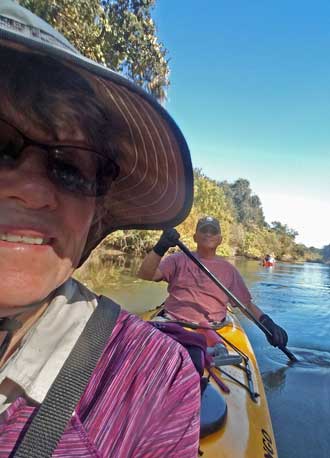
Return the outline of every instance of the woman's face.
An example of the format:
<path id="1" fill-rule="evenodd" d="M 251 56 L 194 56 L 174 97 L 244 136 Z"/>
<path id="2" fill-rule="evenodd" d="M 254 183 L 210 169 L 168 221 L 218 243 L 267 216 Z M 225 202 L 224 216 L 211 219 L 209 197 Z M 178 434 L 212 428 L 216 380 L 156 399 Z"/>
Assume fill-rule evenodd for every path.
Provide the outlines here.
<path id="1" fill-rule="evenodd" d="M 79 262 L 95 212 L 95 198 L 82 196 L 65 191 L 49 180 L 47 173 L 47 165 L 44 152 L 34 146 L 28 146 L 25 151 L 22 161 L 16 166 L 11 168 L 0 167 L 0 308 L 14 308 L 30 304 L 43 299 L 70 277 Z M 60 132 L 52 133 L 43 131 L 13 110 L 7 109 L 5 118 L 29 138 L 41 143 L 60 142 L 66 143 L 87 142 L 78 125 L 66 124 Z"/>

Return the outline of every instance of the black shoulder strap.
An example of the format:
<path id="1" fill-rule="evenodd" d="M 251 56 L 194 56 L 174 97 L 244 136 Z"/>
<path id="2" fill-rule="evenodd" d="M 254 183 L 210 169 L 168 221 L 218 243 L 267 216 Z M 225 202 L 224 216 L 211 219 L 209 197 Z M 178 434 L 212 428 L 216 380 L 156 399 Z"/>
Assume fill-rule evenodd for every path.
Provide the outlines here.
<path id="1" fill-rule="evenodd" d="M 120 306 L 104 296 L 99 296 L 98 306 L 91 316 L 76 343 L 49 390 L 37 413 L 33 418 L 30 425 L 26 431 L 23 438 L 9 457 L 14 458 L 47 458 L 51 457 L 85 389 L 106 344 L 113 330 L 120 312 Z"/>

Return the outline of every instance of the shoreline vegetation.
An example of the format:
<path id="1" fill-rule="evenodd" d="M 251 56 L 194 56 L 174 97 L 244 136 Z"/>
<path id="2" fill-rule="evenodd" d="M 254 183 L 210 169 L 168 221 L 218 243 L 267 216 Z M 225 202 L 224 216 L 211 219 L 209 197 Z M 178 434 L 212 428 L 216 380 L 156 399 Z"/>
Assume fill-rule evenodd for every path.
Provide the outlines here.
<path id="1" fill-rule="evenodd" d="M 217 252 L 220 256 L 229 257 L 243 257 L 249 259 L 262 260 L 267 253 L 275 253 L 276 261 L 300 263 L 307 262 L 330 263 L 330 244 L 320 249 L 296 243 L 295 239 L 298 233 L 284 224 L 274 221 L 269 224 L 265 220 L 261 202 L 258 196 L 253 193 L 248 180 L 240 178 L 233 183 L 225 181 L 220 182 L 209 178 L 199 169 L 194 169 L 194 204 L 188 217 L 177 229 L 181 235 L 181 239 L 190 249 L 194 249 L 193 236 L 198 219 L 202 216 L 211 215 L 219 219 L 221 223 L 223 241 Z M 84 283 L 92 284 L 97 287 L 105 283 L 114 282 L 121 275 L 121 271 L 127 266 L 127 259 L 130 258 L 129 265 L 133 264 L 130 268 L 133 272 L 138 268 L 134 264 L 134 260 L 139 263 L 141 259 L 156 243 L 162 231 L 136 230 L 119 230 L 107 237 L 94 251 L 85 265 L 77 271 L 77 278 Z"/>

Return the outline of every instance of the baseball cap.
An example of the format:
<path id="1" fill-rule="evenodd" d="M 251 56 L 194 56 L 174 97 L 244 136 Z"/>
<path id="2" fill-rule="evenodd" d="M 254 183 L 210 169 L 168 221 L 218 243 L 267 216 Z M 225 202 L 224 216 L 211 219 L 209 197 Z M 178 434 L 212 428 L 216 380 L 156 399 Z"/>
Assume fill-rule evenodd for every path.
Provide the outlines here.
<path id="1" fill-rule="evenodd" d="M 210 226 L 216 229 L 219 234 L 221 231 L 220 224 L 218 220 L 218 219 L 215 218 L 210 216 L 206 216 L 199 219 L 197 223 L 196 230 L 199 230 L 207 226 Z"/>

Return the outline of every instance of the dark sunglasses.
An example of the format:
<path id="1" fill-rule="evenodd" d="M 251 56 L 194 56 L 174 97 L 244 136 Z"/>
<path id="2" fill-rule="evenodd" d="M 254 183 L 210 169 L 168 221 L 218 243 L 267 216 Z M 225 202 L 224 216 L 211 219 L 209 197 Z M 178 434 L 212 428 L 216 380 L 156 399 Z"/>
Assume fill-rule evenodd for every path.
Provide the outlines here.
<path id="1" fill-rule="evenodd" d="M 204 234 L 208 233 L 212 235 L 216 235 L 219 234 L 218 228 L 217 230 L 214 226 L 205 226 L 201 228 L 200 227 L 199 232 L 200 232 Z"/>
<path id="2" fill-rule="evenodd" d="M 114 161 L 91 149 L 75 145 L 57 144 L 45 144 L 31 140 L 27 137 L 15 127 L 6 121 L 0 119 L 0 169 L 9 169 L 17 167 L 22 161 L 24 156 L 24 151 L 27 147 L 32 146 L 36 147 L 46 153 L 46 168 L 48 177 L 55 185 L 68 192 L 82 195 L 90 197 L 95 197 L 103 195 L 108 191 L 112 183 L 119 175 L 119 167 Z"/>

